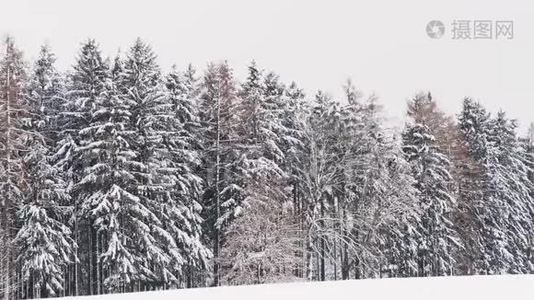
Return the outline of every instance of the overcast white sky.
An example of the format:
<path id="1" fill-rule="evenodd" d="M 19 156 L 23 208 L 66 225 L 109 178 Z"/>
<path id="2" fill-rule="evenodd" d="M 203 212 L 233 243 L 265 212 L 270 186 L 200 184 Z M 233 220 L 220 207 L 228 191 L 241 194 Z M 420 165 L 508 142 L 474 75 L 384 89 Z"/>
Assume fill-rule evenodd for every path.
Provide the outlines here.
<path id="1" fill-rule="evenodd" d="M 42 43 L 47 41 L 57 54 L 59 67 L 63 69 L 70 67 L 81 42 L 88 37 L 96 38 L 107 55 L 115 55 L 119 48 L 126 50 L 137 36 L 151 43 L 164 70 L 175 63 L 182 68 L 190 62 L 202 69 L 209 61 L 227 59 L 235 69 L 237 76 L 242 78 L 250 61 L 254 59 L 263 67 L 277 71 L 285 82 L 294 80 L 310 94 L 320 88 L 334 95 L 341 95 L 341 84 L 350 76 L 360 90 L 368 94 L 375 91 L 387 108 L 387 114 L 398 122 L 403 119 L 406 100 L 418 91 L 430 90 L 445 110 L 452 113 L 457 112 L 463 96 L 470 96 L 481 101 L 492 111 L 502 108 L 522 123 L 524 129 L 527 123 L 534 120 L 534 7 L 531 1 L 443 0 L 368 1 L 342 0 L 317 1 L 305 0 L 190 0 L 186 1 L 138 0 L 0 0 L 0 34 L 12 34 L 29 59 L 33 59 Z M 452 40 L 451 35 L 451 21 L 462 20 L 513 20 L 515 35 L 513 40 Z M 447 27 L 445 36 L 438 40 L 429 39 L 425 32 L 426 24 L 432 19 L 442 20 Z"/>

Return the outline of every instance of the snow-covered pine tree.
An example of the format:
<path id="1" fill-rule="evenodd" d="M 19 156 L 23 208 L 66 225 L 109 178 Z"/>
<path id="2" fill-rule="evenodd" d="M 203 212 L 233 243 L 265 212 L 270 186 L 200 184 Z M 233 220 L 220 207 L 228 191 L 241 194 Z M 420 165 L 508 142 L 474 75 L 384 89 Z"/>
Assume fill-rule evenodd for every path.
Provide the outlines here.
<path id="1" fill-rule="evenodd" d="M 69 74 L 67 98 L 69 99 L 64 112 L 64 117 L 68 119 L 65 125 L 65 133 L 71 134 L 76 142 L 83 138 L 76 135 L 79 130 L 88 126 L 91 121 L 91 116 L 96 100 L 102 94 L 105 89 L 106 80 L 109 76 L 108 72 L 108 62 L 103 58 L 97 42 L 92 38 L 82 44 L 75 63 L 73 71 Z"/>
<path id="2" fill-rule="evenodd" d="M 449 158 L 440 150 L 435 136 L 430 127 L 439 113 L 436 109 L 435 103 L 428 94 L 420 94 L 408 103 L 408 115 L 410 119 L 403 134 L 403 149 L 410 164 L 415 181 L 415 187 L 418 191 L 418 196 L 421 213 L 420 235 L 418 243 L 418 276 L 439 276 L 452 274 L 455 263 L 453 258 L 458 242 L 452 219 L 452 214 L 456 204 L 453 187 L 451 183 L 452 178 L 450 174 L 451 164 Z"/>
<path id="3" fill-rule="evenodd" d="M 71 99 L 67 97 L 68 93 L 68 86 L 72 86 L 69 82 L 71 78 L 67 77 L 64 82 L 65 86 L 65 90 L 57 99 L 59 109 L 55 118 L 51 120 L 56 122 L 49 124 L 51 130 L 50 135 L 56 137 L 51 141 L 54 146 L 51 150 L 51 160 L 54 166 L 58 171 L 66 186 L 66 191 L 69 195 L 69 202 L 65 205 L 69 207 L 73 210 L 66 222 L 71 230 L 74 239 L 78 247 L 76 252 L 80 257 L 85 255 L 79 251 L 80 247 L 84 247 L 83 243 L 79 243 L 78 218 L 78 199 L 76 194 L 72 189 L 81 172 L 81 165 L 76 153 L 77 145 L 75 139 L 77 136 L 78 131 L 72 129 L 77 128 L 75 118 L 76 112 L 73 110 L 74 106 Z M 80 260 L 67 267 L 64 294 L 66 296 L 73 296 L 81 292 L 78 283 L 78 274 L 80 274 Z"/>
<path id="4" fill-rule="evenodd" d="M 30 111 L 25 98 L 26 68 L 21 51 L 16 47 L 12 38 L 8 36 L 3 44 L 2 53 L 0 57 L 0 200 L 0 224 L 2 236 L 1 250 L 4 254 L 0 263 L 0 271 L 1 275 L 0 289 L 3 293 L 5 299 L 10 299 L 15 290 L 16 283 L 15 278 L 14 250 L 13 239 L 15 235 L 16 211 L 22 204 L 29 187 L 27 179 L 27 172 L 25 168 L 24 157 L 29 150 L 27 141 L 31 134 L 28 130 L 28 119 Z"/>
<path id="5" fill-rule="evenodd" d="M 34 103 L 40 103 L 40 108 L 39 112 L 42 113 L 43 119 L 39 125 L 39 129 L 46 141 L 48 145 L 55 149 L 59 133 L 61 118 L 60 114 L 65 104 L 64 101 L 65 91 L 64 80 L 61 74 L 56 70 L 55 65 L 56 57 L 48 45 L 43 45 L 40 50 L 39 55 L 35 63 L 33 73 L 29 80 L 27 91 L 27 97 Z"/>
<path id="6" fill-rule="evenodd" d="M 490 241 L 500 242 L 491 235 L 500 232 L 495 223 L 491 221 L 494 217 L 491 212 L 492 203 L 486 200 L 485 192 L 487 184 L 486 161 L 488 143 L 487 138 L 489 115 L 481 105 L 469 98 L 464 98 L 462 110 L 458 117 L 458 127 L 460 134 L 460 142 L 462 161 L 465 161 L 465 166 L 459 170 L 459 207 L 461 214 L 459 226 L 463 244 L 472 251 L 466 253 L 465 271 L 470 274 L 489 273 L 489 260 L 493 247 L 485 245 Z"/>
<path id="7" fill-rule="evenodd" d="M 309 114 L 309 104 L 306 100 L 303 90 L 299 88 L 294 81 L 285 90 L 285 98 L 282 109 L 281 118 L 282 125 L 286 132 L 281 138 L 280 142 L 282 151 L 285 155 L 285 159 L 283 164 L 284 170 L 290 177 L 292 188 L 295 207 L 299 207 L 298 197 L 299 197 L 298 177 L 297 173 L 300 168 L 300 158 L 302 150 L 304 146 L 303 137 L 306 124 L 307 115 Z"/>
<path id="8" fill-rule="evenodd" d="M 78 251 L 79 263 L 74 266 L 73 285 L 75 295 L 90 294 L 96 294 L 98 261 L 96 246 L 97 229 L 93 226 L 94 218 L 89 212 L 88 199 L 97 188 L 89 186 L 83 178 L 87 176 L 92 166 L 97 163 L 93 156 L 87 157 L 87 149 L 81 149 L 94 142 L 93 130 L 89 127 L 93 126 L 93 115 L 97 108 L 96 103 L 101 100 L 106 89 L 106 83 L 109 79 L 109 71 L 108 62 L 103 58 L 98 45 L 95 40 L 90 39 L 82 44 L 73 70 L 69 75 L 67 85 L 66 102 L 61 113 L 62 119 L 59 123 L 60 129 L 60 138 L 55 157 L 57 164 L 63 171 L 70 193 L 74 208 L 74 213 L 72 219 L 74 229 L 75 239 L 79 246 Z"/>
<path id="9" fill-rule="evenodd" d="M 18 258 L 21 268 L 23 283 L 31 288 L 23 290 L 31 292 L 25 297 L 37 297 L 58 296 L 59 292 L 64 290 L 64 278 L 67 265 L 76 261 L 75 252 L 76 244 L 66 223 L 73 211 L 70 206 L 69 195 L 66 191 L 66 185 L 59 170 L 52 164 L 51 155 L 55 140 L 55 134 L 57 109 L 56 102 L 61 93 L 59 76 L 54 67 L 54 56 L 47 47 L 43 46 L 32 71 L 26 93 L 26 99 L 30 112 L 28 119 L 27 130 L 31 132 L 27 141 L 30 151 L 24 156 L 24 163 L 28 175 L 27 179 L 30 189 L 26 195 L 24 203 L 18 213 L 21 226 L 15 240 L 18 246 Z"/>
<path id="10" fill-rule="evenodd" d="M 82 177 L 76 186 L 82 198 L 81 214 L 89 219 L 91 229 L 90 250 L 96 254 L 97 262 L 92 263 L 97 267 L 89 266 L 91 274 L 96 271 L 91 280 L 90 293 L 101 293 L 105 288 L 116 291 L 127 290 L 129 285 L 136 280 L 145 279 L 141 264 L 141 259 L 136 254 L 137 245 L 143 238 L 147 231 L 146 218 L 150 213 L 135 193 L 136 181 L 132 170 L 137 166 L 135 153 L 129 143 L 132 133 L 130 118 L 131 104 L 120 96 L 114 83 L 107 81 L 107 87 L 95 100 L 91 116 L 91 124 L 80 131 L 81 135 L 88 138 L 83 139 L 79 148 L 80 159 L 87 163 Z M 145 230 L 140 233 L 130 229 L 141 227 Z"/>
<path id="11" fill-rule="evenodd" d="M 260 127 L 264 127 L 261 131 L 264 156 L 278 166 L 284 178 L 282 185 L 287 184 L 287 173 L 284 169 L 290 159 L 291 155 L 301 143 L 299 143 L 298 138 L 299 133 L 296 129 L 297 122 L 302 122 L 302 119 L 298 120 L 301 116 L 303 108 L 302 100 L 303 96 L 298 94 L 298 90 L 294 85 L 289 87 L 290 91 L 288 93 L 284 84 L 280 80 L 278 75 L 271 71 L 262 76 L 262 91 L 264 100 L 262 102 L 260 116 L 261 116 Z"/>
<path id="12" fill-rule="evenodd" d="M 284 89 L 274 72 L 264 76 L 254 62 L 250 65 L 247 79 L 242 85 L 240 93 L 241 101 L 238 114 L 240 119 L 239 132 L 244 147 L 241 161 L 239 166 L 242 170 L 244 197 L 244 216 L 237 218 L 233 224 L 229 226 L 226 241 L 221 251 L 223 279 L 231 284 L 244 283 L 257 283 L 272 281 L 276 278 L 289 278 L 296 265 L 294 244 L 296 236 L 291 228 L 288 196 L 285 190 L 288 175 L 281 169 L 286 157 L 282 149 L 282 140 L 289 131 L 283 127 L 281 116 L 283 111 Z M 273 237 L 257 239 L 268 234 L 264 230 L 270 231 L 268 235 L 277 232 L 278 238 Z"/>
<path id="13" fill-rule="evenodd" d="M 499 204 L 498 210 L 505 241 L 505 248 L 500 251 L 502 256 L 496 264 L 492 264 L 495 273 L 527 273 L 532 272 L 531 244 L 529 240 L 534 232 L 534 226 L 532 220 L 534 209 L 534 202 L 530 195 L 534 187 L 528 178 L 530 169 L 525 160 L 526 155 L 525 150 L 520 144 L 516 134 L 516 122 L 507 118 L 504 112 L 500 111 L 490 122 L 490 128 L 488 136 L 489 148 L 487 166 L 492 190 L 490 194 Z"/>
<path id="14" fill-rule="evenodd" d="M 499 274 L 506 272 L 521 272 L 530 267 L 525 255 L 527 240 L 525 236 L 529 230 L 529 223 L 523 222 L 531 205 L 528 195 L 529 185 L 526 179 L 526 167 L 518 156 L 518 150 L 517 139 L 515 135 L 515 124 L 506 119 L 503 113 L 499 113 L 493 120 L 481 104 L 465 98 L 462 112 L 459 118 L 459 127 L 470 154 L 474 161 L 480 165 L 480 175 L 476 177 L 472 176 L 469 180 L 478 182 L 477 185 L 480 189 L 472 200 L 469 219 L 477 224 L 475 241 L 480 240 L 478 247 L 482 253 L 481 258 L 474 262 L 474 273 Z"/>
<path id="15" fill-rule="evenodd" d="M 161 170 L 165 169 L 164 161 L 160 161 L 160 153 L 158 153 L 162 136 L 166 129 L 163 123 L 171 107 L 168 99 L 165 95 L 160 70 L 156 62 L 156 56 L 150 46 L 138 38 L 129 50 L 122 65 L 117 84 L 119 96 L 128 108 L 129 116 L 129 124 L 127 128 L 131 133 L 125 139 L 130 149 L 131 163 L 128 169 L 132 177 L 133 182 L 128 186 L 130 194 L 135 196 L 138 207 L 142 209 L 142 214 L 136 218 L 135 222 L 119 223 L 124 234 L 137 241 L 128 245 L 131 258 L 138 273 L 133 279 L 138 282 L 138 287 L 131 286 L 135 290 L 167 286 L 178 283 L 175 270 L 177 263 L 184 264 L 171 234 L 165 229 L 160 217 L 162 197 L 166 187 L 164 183 L 168 181 Z"/>
<path id="16" fill-rule="evenodd" d="M 281 148 L 285 158 L 282 168 L 288 177 L 285 188 L 293 203 L 293 222 L 297 223 L 298 229 L 301 238 L 304 222 L 304 204 L 305 200 L 300 177 L 303 159 L 302 155 L 305 143 L 304 140 L 304 131 L 309 110 L 309 106 L 304 93 L 293 81 L 285 90 L 285 98 L 281 116 L 282 127 L 287 131 L 281 138 Z M 301 278 L 305 276 L 306 263 L 305 246 L 304 239 L 298 238 L 298 250 L 295 254 L 299 260 L 294 272 L 297 277 Z"/>
<path id="17" fill-rule="evenodd" d="M 205 233 L 213 245 L 214 264 L 213 269 L 213 280 L 212 284 L 216 286 L 220 284 L 220 248 L 224 241 L 224 232 L 231 221 L 241 214 L 244 197 L 242 171 L 239 165 L 243 150 L 238 130 L 239 119 L 237 114 L 239 101 L 231 67 L 226 62 L 218 64 L 209 64 L 201 83 L 200 102 L 200 117 L 202 126 L 203 154 L 203 171 L 202 176 L 206 185 L 204 196 L 205 205 L 204 216 L 206 223 Z"/>
<path id="18" fill-rule="evenodd" d="M 158 130 L 160 137 L 160 141 L 155 147 L 155 156 L 160 163 L 158 168 L 159 180 L 165 187 L 159 194 L 161 208 L 159 218 L 163 222 L 163 226 L 172 236 L 171 244 L 175 244 L 177 253 L 173 257 L 173 265 L 176 276 L 181 275 L 180 281 L 186 286 L 190 287 L 200 284 L 198 278 L 202 271 L 206 269 L 212 252 L 202 243 L 202 226 L 203 220 L 200 215 L 202 209 L 201 202 L 203 187 L 203 180 L 198 176 L 197 171 L 201 164 L 201 147 L 200 122 L 198 108 L 196 79 L 193 69 L 190 65 L 185 72 L 179 72 L 175 66 L 165 79 L 165 85 L 168 93 L 167 100 L 164 105 L 160 105 L 158 111 Z"/>
<path id="19" fill-rule="evenodd" d="M 482 264 L 483 258 L 483 241 L 481 232 L 482 228 L 482 222 L 481 211 L 477 209 L 481 202 L 483 187 L 483 166 L 472 154 L 469 143 L 466 142 L 464 133 L 461 127 L 463 122 L 449 120 L 447 127 L 448 134 L 444 138 L 441 134 L 437 142 L 445 147 L 440 146 L 441 151 L 448 154 L 451 159 L 452 166 L 451 173 L 455 187 L 455 196 L 457 201 L 456 210 L 453 214 L 453 220 L 454 226 L 460 240 L 461 247 L 454 256 L 456 263 L 456 267 L 455 274 L 476 274 L 478 267 Z"/>
<path id="20" fill-rule="evenodd" d="M 44 61 L 50 58 L 44 47 L 30 79 L 30 83 L 27 93 L 27 99 L 31 112 L 28 122 L 28 128 L 31 132 L 28 142 L 31 150 L 24 156 L 25 166 L 28 171 L 28 182 L 31 188 L 19 213 L 21 227 L 16 237 L 19 251 L 18 259 L 21 264 L 21 270 L 23 278 L 26 284 L 33 285 L 28 296 L 34 296 L 45 297 L 49 295 L 57 295 L 59 291 L 63 290 L 64 269 L 67 264 L 75 261 L 74 256 L 76 246 L 71 237 L 70 229 L 62 223 L 66 215 L 73 212 L 66 206 L 69 196 L 65 189 L 65 185 L 57 169 L 52 165 L 49 157 L 50 149 L 46 142 L 46 134 L 53 125 L 44 108 L 55 95 L 52 85 L 47 84 L 52 66 Z"/>

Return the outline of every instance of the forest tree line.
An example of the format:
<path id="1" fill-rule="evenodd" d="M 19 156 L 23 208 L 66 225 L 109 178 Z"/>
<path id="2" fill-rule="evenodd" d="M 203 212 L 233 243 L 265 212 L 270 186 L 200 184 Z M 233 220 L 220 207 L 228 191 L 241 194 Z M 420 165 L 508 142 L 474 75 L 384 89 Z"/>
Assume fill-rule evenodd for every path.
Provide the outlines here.
<path id="1" fill-rule="evenodd" d="M 441 111 L 430 93 L 418 93 L 408 102 L 406 125 L 401 129 L 387 128 L 377 96 L 365 96 L 349 81 L 343 86 L 344 96 L 338 99 L 320 91 L 309 97 L 294 83 L 284 84 L 276 73 L 263 70 L 252 61 L 245 79 L 239 82 L 226 62 L 210 63 L 200 75 L 193 67 L 162 73 L 152 47 L 138 38 L 125 54 L 106 59 L 93 39 L 82 43 L 72 68 L 62 73 L 55 68 L 55 54 L 45 44 L 34 62 L 28 63 L 11 38 L 5 39 L 0 58 L 0 289 L 5 300 L 152 290 L 304 280 L 338 280 L 368 278 L 518 273 L 534 273 L 534 124 L 525 137 L 518 134 L 518 124 L 502 111 L 491 115 L 480 102 L 465 97 L 459 114 L 452 116 Z"/>

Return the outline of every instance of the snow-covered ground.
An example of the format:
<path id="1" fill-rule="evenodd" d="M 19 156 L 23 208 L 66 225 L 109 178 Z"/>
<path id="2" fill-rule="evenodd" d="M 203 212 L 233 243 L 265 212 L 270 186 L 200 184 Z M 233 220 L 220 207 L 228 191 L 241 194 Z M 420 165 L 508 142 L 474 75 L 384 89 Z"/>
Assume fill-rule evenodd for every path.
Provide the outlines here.
<path id="1" fill-rule="evenodd" d="M 178 299 L 195 300 L 247 300 L 322 299 L 326 300 L 363 299 L 382 300 L 380 299 L 409 300 L 463 300 L 491 300 L 495 299 L 504 300 L 511 300 L 534 299 L 534 275 L 510 275 L 508 276 L 473 276 L 438 278 L 385 279 L 371 280 L 357 280 L 328 282 L 298 283 L 212 288 L 121 294 L 72 298 L 62 298 L 71 299 L 147 300 L 174 300 Z"/>

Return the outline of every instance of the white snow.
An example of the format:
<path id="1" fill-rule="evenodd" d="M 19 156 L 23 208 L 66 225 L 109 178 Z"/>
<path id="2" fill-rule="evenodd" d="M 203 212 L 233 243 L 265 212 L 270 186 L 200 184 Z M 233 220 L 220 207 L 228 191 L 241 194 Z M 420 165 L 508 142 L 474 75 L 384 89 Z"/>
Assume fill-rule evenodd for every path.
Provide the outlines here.
<path id="1" fill-rule="evenodd" d="M 405 300 L 494 300 L 511 300 L 534 299 L 534 275 L 507 275 L 505 276 L 469 276 L 447 277 L 391 279 L 356 280 L 324 282 L 311 282 L 245 286 L 189 289 L 93 296 L 62 298 L 66 299 L 141 300 L 174 300 L 178 299 L 195 300 L 247 300 L 320 299 L 324 300 L 365 299 L 379 300 L 384 299 Z"/>

